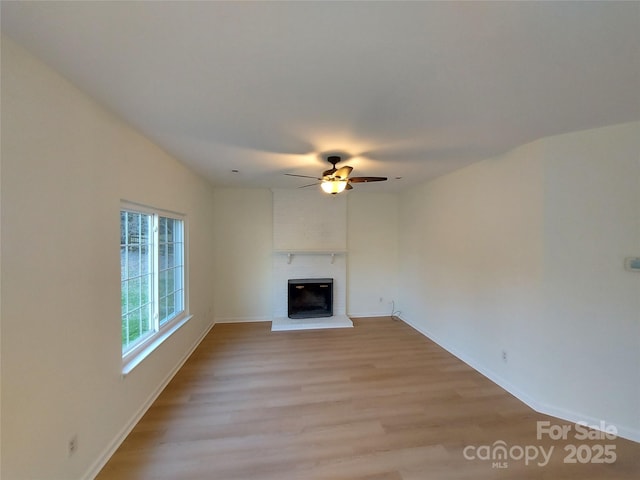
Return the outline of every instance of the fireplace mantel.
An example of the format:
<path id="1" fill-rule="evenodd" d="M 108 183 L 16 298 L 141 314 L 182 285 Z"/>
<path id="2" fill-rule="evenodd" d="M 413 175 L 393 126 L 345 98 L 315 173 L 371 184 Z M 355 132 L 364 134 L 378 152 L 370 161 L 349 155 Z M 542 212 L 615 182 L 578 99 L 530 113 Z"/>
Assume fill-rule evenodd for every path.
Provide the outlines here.
<path id="1" fill-rule="evenodd" d="M 332 264 L 333 264 L 337 255 L 346 255 L 347 251 L 342 249 L 328 250 L 314 250 L 304 249 L 300 250 L 292 249 L 286 250 L 276 250 L 273 252 L 277 255 L 283 255 L 287 256 L 287 263 L 290 265 L 296 255 L 324 255 L 329 256 Z"/>

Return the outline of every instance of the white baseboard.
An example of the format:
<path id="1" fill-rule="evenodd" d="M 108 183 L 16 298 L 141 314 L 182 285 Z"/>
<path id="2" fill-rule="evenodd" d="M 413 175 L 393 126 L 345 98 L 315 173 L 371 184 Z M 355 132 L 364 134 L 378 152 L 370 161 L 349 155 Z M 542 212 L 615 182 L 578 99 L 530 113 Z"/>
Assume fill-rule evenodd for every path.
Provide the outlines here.
<path id="1" fill-rule="evenodd" d="M 601 420 L 584 415 L 577 412 L 543 402 L 517 387 L 512 384 L 494 372 L 479 365 L 476 361 L 440 339 L 429 332 L 425 329 L 402 317 L 396 317 L 416 330 L 490 380 L 520 400 L 534 410 L 534 411 L 573 423 L 582 422 L 586 422 L 591 426 L 595 426 L 599 425 Z M 618 431 L 617 436 L 636 442 L 640 442 L 640 431 L 620 425 L 615 425 Z"/>
<path id="2" fill-rule="evenodd" d="M 274 319 L 271 317 L 222 317 L 215 319 L 215 324 L 236 323 L 266 322 L 272 322 Z M 384 313 L 377 312 L 373 313 L 357 313 L 353 314 L 351 313 L 347 314 L 347 317 L 352 318 L 379 318 L 388 317 L 391 315 L 388 313 Z"/>
<path id="3" fill-rule="evenodd" d="M 356 313 L 350 313 L 347 315 L 351 318 L 376 318 L 389 317 L 391 316 L 390 312 L 383 313 L 379 312 L 371 313 L 363 313 L 360 312 Z"/>
<path id="4" fill-rule="evenodd" d="M 219 323 L 238 323 L 261 322 L 271 322 L 273 318 L 269 317 L 224 317 L 220 318 L 216 318 L 214 323 L 218 324 Z"/>
<path id="5" fill-rule="evenodd" d="M 214 319 L 216 324 L 225 323 L 239 323 L 262 322 L 272 322 L 274 318 L 270 317 L 222 317 Z M 390 313 L 374 312 L 376 313 L 348 313 L 347 316 L 351 318 L 375 318 L 390 317 Z"/>
<path id="6" fill-rule="evenodd" d="M 144 415 L 175 375 L 181 368 L 197 347 L 215 324 L 213 321 L 196 340 L 185 354 L 141 406 L 138 410 L 124 427 L 109 444 L 95 462 L 90 466 L 85 475 L 81 477 L 84 480 L 93 480 L 99 473 L 111 457 Z"/>
<path id="7" fill-rule="evenodd" d="M 530 406 L 537 412 L 574 423 L 585 422 L 590 426 L 596 427 L 600 425 L 602 421 L 602 419 L 582 414 L 556 406 L 543 403 L 537 403 L 536 406 Z M 640 430 L 631 428 L 617 424 L 614 425 L 617 430 L 616 436 L 639 443 L 640 443 Z"/>

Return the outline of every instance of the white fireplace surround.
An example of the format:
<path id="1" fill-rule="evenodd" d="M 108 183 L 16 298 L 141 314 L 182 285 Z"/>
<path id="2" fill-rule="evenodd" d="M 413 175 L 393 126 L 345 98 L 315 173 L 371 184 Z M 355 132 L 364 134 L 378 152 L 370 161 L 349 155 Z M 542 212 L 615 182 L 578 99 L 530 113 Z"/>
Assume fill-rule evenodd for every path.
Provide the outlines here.
<path id="1" fill-rule="evenodd" d="M 273 330 L 285 330 L 298 329 L 348 327 L 352 325 L 346 314 L 346 267 L 347 257 L 346 252 L 335 252 L 331 253 L 317 252 L 296 252 L 289 264 L 289 252 L 285 253 L 275 252 L 273 262 L 274 294 L 274 311 Z M 288 319 L 288 280 L 301 278 L 333 278 L 333 317 L 298 319 Z"/>
<path id="2" fill-rule="evenodd" d="M 347 225 L 346 198 L 326 195 L 314 189 L 310 191 L 286 190 L 273 190 L 274 245 L 273 266 L 273 315 L 272 330 L 349 327 L 353 325 L 346 314 L 347 278 L 347 260 L 346 237 Z M 304 319 L 288 319 L 288 280 L 302 278 L 333 278 L 333 317 Z"/>

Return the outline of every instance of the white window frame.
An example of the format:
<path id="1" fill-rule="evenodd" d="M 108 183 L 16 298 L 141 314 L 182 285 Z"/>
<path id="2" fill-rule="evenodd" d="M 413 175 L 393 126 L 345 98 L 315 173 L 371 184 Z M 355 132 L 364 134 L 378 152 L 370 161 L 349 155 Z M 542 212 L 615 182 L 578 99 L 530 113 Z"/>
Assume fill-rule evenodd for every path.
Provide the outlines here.
<path id="1" fill-rule="evenodd" d="M 153 237 L 151 254 L 153 259 L 152 263 L 152 331 L 144 336 L 128 350 L 122 352 L 122 374 L 126 375 L 138 365 L 152 352 L 192 317 L 189 313 L 188 264 L 188 224 L 186 215 L 179 213 L 155 208 L 127 201 L 121 201 L 120 212 L 125 211 L 150 215 L 152 219 L 152 230 Z M 161 324 L 159 317 L 159 257 L 158 253 L 159 237 L 159 222 L 160 216 L 182 222 L 182 273 L 183 309 L 171 319 Z M 122 327 L 122 314 L 120 320 L 120 332 Z M 120 339 L 120 347 L 122 350 L 122 333 Z"/>

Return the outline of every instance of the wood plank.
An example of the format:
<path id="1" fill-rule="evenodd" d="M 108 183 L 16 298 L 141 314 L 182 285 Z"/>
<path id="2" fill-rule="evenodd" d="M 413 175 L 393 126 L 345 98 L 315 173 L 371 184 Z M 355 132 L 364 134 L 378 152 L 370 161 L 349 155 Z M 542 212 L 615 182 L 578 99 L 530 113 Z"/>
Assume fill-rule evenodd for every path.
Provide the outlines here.
<path id="1" fill-rule="evenodd" d="M 202 480 L 290 480 L 325 479 L 330 480 L 501 479 L 636 479 L 640 473 L 640 444 L 620 439 L 600 441 L 555 441 L 536 438 L 536 421 L 547 420 L 554 425 L 571 425 L 537 413 L 402 322 L 390 318 L 354 319 L 354 329 L 287 332 L 271 332 L 267 323 L 216 325 L 98 475 L 98 480 Z M 465 446 L 492 445 L 501 439 L 509 446 L 555 448 L 546 466 L 509 459 L 507 469 L 492 468 L 492 461 L 464 459 Z M 567 464 L 565 446 L 570 443 L 590 445 L 613 444 L 617 458 L 613 464 Z"/>

